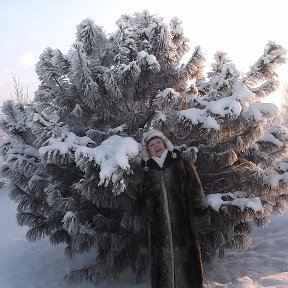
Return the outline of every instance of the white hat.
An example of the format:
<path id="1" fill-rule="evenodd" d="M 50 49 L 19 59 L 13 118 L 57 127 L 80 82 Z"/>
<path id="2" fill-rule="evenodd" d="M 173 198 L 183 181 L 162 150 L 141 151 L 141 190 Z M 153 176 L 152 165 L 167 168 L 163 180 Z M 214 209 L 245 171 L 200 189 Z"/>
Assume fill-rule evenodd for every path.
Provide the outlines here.
<path id="1" fill-rule="evenodd" d="M 150 155 L 148 152 L 148 148 L 147 146 L 149 142 L 152 138 L 158 137 L 159 138 L 163 141 L 166 146 L 167 150 L 173 152 L 174 148 L 174 146 L 170 140 L 160 131 L 153 129 L 151 129 L 143 134 L 142 143 L 141 158 L 145 161 L 149 160 L 151 156 Z"/>

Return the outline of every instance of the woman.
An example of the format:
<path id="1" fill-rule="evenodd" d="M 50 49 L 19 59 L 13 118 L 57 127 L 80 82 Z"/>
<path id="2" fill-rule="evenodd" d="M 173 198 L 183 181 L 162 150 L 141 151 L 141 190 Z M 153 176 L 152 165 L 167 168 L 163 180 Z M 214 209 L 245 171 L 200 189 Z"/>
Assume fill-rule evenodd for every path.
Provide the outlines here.
<path id="1" fill-rule="evenodd" d="M 188 161 L 183 159 L 179 151 L 175 150 L 173 145 L 168 138 L 166 138 L 162 132 L 152 129 L 143 135 L 142 146 L 142 155 L 144 172 L 144 176 L 142 186 L 142 198 L 146 205 L 149 231 L 149 249 L 151 265 L 151 280 L 152 288 L 203 288 L 204 286 L 201 255 L 198 238 L 195 229 L 195 215 L 205 215 L 208 209 L 205 197 L 199 177 L 193 165 Z"/>

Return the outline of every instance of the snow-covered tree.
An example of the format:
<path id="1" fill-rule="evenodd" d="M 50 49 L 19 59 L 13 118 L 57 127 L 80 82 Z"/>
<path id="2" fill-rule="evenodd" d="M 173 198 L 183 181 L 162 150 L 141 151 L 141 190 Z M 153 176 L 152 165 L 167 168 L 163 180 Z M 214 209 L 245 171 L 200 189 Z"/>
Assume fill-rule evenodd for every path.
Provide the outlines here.
<path id="1" fill-rule="evenodd" d="M 139 154 L 142 132 L 152 127 L 162 130 L 173 143 L 195 163 L 206 193 L 212 217 L 212 231 L 203 235 L 199 230 L 204 260 L 209 261 L 216 255 L 223 255 L 226 248 L 246 248 L 251 241 L 250 234 L 254 224 L 262 226 L 269 221 L 271 215 L 283 212 L 286 208 L 288 173 L 287 141 L 288 137 L 287 128 L 274 122 L 278 110 L 276 105 L 260 102 L 264 97 L 277 90 L 278 82 L 275 69 L 285 62 L 285 49 L 273 42 L 268 42 L 263 54 L 246 73 L 239 71 L 224 52 L 216 52 L 211 71 L 204 75 L 205 58 L 199 46 L 189 52 L 188 40 L 184 34 L 182 24 L 178 18 L 174 18 L 167 24 L 163 19 L 145 12 L 122 16 L 116 23 L 119 29 L 109 36 L 90 19 L 86 19 L 77 26 L 76 40 L 68 53 L 64 54 L 58 49 L 47 48 L 40 56 L 36 69 L 41 84 L 31 103 L 4 102 L 3 109 L 2 129 L 12 137 L 2 143 L 1 150 L 3 155 L 2 174 L 11 180 L 11 198 L 18 203 L 17 219 L 20 225 L 28 225 L 27 238 L 32 241 L 48 235 L 53 245 L 65 243 L 68 255 L 90 251 L 95 254 L 95 262 L 68 274 L 67 281 L 97 280 L 110 276 L 117 276 L 127 269 L 132 269 L 138 280 L 146 272 L 148 263 L 146 221 L 143 207 L 129 196 L 139 189 L 142 173 Z M 190 52 L 189 60 L 184 63 L 183 56 Z"/>

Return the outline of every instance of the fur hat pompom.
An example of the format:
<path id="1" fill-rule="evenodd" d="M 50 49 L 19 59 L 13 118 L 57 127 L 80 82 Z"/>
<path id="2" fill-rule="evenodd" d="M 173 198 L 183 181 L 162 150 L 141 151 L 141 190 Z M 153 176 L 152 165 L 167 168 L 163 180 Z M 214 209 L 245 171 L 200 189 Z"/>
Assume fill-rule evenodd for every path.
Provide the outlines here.
<path id="1" fill-rule="evenodd" d="M 162 132 L 155 129 L 150 129 L 150 130 L 146 132 L 143 134 L 142 143 L 141 158 L 145 161 L 149 160 L 150 156 L 148 152 L 148 148 L 147 146 L 149 142 L 152 138 L 160 138 L 164 143 L 169 151 L 173 152 L 174 148 L 174 146 L 172 143 Z"/>

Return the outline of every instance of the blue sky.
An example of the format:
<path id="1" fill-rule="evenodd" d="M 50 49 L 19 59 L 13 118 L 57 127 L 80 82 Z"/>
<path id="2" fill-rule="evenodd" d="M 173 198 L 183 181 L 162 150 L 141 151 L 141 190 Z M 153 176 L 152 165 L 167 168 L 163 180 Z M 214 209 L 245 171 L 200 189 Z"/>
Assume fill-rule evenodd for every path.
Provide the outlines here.
<path id="1" fill-rule="evenodd" d="M 165 21 L 169 21 L 175 15 L 183 21 L 185 35 L 190 39 L 190 48 L 199 44 L 207 55 L 209 67 L 214 53 L 218 50 L 225 51 L 240 69 L 247 67 L 253 64 L 261 54 L 267 42 L 271 40 L 288 48 L 288 35 L 287 31 L 288 23 L 287 12 L 284 8 L 285 0 L 244 0 L 240 1 L 222 0 L 204 0 L 198 1 L 180 0 L 176 1 L 154 0 L 137 1 L 133 0 L 53 0 L 46 1 L 38 0 L 18 0 L 8 1 L 2 0 L 0 16 L 1 37 L 0 54 L 0 104 L 4 99 L 11 98 L 13 88 L 12 73 L 20 78 L 25 89 L 28 84 L 28 90 L 31 98 L 38 84 L 35 68 L 35 64 L 45 47 L 59 48 L 63 53 L 67 53 L 75 39 L 76 26 L 85 18 L 90 18 L 94 20 L 96 25 L 102 26 L 107 34 L 116 30 L 115 22 L 123 14 L 132 14 L 146 9 L 151 13 L 163 17 Z"/>

